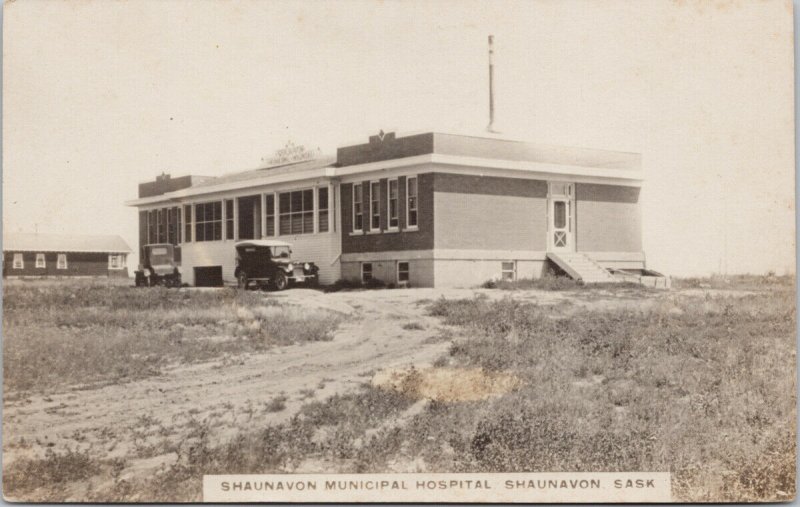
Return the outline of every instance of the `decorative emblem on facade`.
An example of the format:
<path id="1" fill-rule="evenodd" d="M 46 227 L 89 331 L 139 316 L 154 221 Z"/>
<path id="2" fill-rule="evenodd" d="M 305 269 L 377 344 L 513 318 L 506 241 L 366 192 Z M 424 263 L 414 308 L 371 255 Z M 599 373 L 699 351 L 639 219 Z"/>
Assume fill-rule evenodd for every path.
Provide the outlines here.
<path id="1" fill-rule="evenodd" d="M 320 152 L 320 147 L 315 150 L 307 149 L 302 145 L 295 145 L 292 141 L 288 141 L 284 148 L 279 149 L 266 161 L 271 165 L 279 165 L 304 161 L 307 161 L 316 159 Z"/>

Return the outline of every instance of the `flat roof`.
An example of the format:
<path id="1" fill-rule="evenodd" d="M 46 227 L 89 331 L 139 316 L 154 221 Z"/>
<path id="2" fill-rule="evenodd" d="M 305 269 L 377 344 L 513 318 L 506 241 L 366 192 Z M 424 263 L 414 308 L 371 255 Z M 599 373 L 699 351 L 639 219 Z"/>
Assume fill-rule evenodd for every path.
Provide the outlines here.
<path id="1" fill-rule="evenodd" d="M 516 174 L 527 173 L 527 177 L 575 176 L 606 181 L 641 181 L 641 155 L 636 153 L 533 143 L 487 135 L 483 136 L 429 132 L 398 136 L 394 132 L 382 133 L 368 137 L 368 142 L 338 148 L 336 157 L 326 156 L 312 160 L 232 173 L 199 181 L 186 188 L 156 196 L 126 201 L 129 206 L 143 206 L 200 195 L 319 178 L 328 178 L 368 172 L 411 164 L 430 164 L 480 167 L 490 170 L 509 170 Z"/>

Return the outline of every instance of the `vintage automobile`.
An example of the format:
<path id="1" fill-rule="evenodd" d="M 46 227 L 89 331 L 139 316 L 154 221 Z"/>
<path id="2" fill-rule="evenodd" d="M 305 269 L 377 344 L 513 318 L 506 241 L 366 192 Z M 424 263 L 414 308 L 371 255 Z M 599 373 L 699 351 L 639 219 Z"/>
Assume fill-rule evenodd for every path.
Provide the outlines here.
<path id="1" fill-rule="evenodd" d="M 318 267 L 312 262 L 298 262 L 291 259 L 291 244 L 275 240 L 249 240 L 235 243 L 237 265 L 235 271 L 238 287 L 245 289 L 252 285 L 263 287 L 267 286 L 279 290 L 283 290 L 295 283 L 304 283 L 308 285 L 315 285 L 318 281 Z"/>
<path id="2" fill-rule="evenodd" d="M 135 283 L 136 287 L 163 285 L 167 287 L 181 287 L 180 258 L 180 248 L 168 243 L 144 245 L 141 250 L 140 264 L 135 272 Z"/>

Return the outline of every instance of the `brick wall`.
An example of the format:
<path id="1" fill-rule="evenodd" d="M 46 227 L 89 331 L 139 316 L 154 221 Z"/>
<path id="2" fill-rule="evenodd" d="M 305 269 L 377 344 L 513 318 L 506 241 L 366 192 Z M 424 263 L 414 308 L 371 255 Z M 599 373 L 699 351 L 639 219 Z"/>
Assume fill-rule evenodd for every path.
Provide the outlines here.
<path id="1" fill-rule="evenodd" d="M 435 249 L 472 249 L 545 251 L 546 247 L 547 223 L 547 185 L 544 181 L 448 174 L 439 173 L 434 175 L 435 231 Z"/>
<path id="2" fill-rule="evenodd" d="M 595 252 L 642 252 L 641 229 L 641 216 L 639 202 L 640 188 L 608 185 L 587 184 L 579 183 L 576 187 L 576 246 L 578 251 Z"/>
<path id="3" fill-rule="evenodd" d="M 368 233 L 370 221 L 370 203 L 369 180 L 363 181 L 364 234 L 352 235 L 353 230 L 352 183 L 341 184 L 341 225 L 342 253 L 433 249 L 434 217 L 433 188 L 433 173 L 418 174 L 418 231 L 407 231 L 406 218 L 405 177 L 399 177 L 399 232 L 385 232 L 388 227 L 386 195 L 387 178 L 380 179 L 381 195 L 381 233 Z"/>

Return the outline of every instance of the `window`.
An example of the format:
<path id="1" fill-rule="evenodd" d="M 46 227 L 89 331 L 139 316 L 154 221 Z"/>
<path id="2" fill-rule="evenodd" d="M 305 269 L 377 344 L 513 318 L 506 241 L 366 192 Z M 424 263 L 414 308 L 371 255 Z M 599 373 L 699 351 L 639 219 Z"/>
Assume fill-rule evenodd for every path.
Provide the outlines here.
<path id="1" fill-rule="evenodd" d="M 167 214 L 167 235 L 166 242 L 177 245 L 178 241 L 178 208 L 173 207 L 165 210 Z"/>
<path id="2" fill-rule="evenodd" d="M 318 232 L 328 232 L 329 228 L 329 210 L 328 187 L 320 187 L 318 190 Z"/>
<path id="3" fill-rule="evenodd" d="M 43 253 L 37 253 L 36 256 L 35 267 L 38 268 L 44 268 L 46 267 L 45 254 Z"/>
<path id="4" fill-rule="evenodd" d="M 516 279 L 516 264 L 513 260 L 508 262 L 502 262 L 501 269 L 501 279 L 504 280 L 512 281 Z"/>
<path id="5" fill-rule="evenodd" d="M 418 204 L 417 200 L 418 196 L 418 182 L 417 177 L 409 177 L 406 181 L 407 210 L 406 225 L 409 228 L 414 228 L 418 227 Z"/>
<path id="6" fill-rule="evenodd" d="M 57 269 L 62 270 L 66 270 L 67 268 L 67 258 L 66 254 L 62 253 L 59 253 L 57 257 Z"/>
<path id="7" fill-rule="evenodd" d="M 148 243 L 158 243 L 157 228 L 157 210 L 152 210 L 148 212 Z"/>
<path id="8" fill-rule="evenodd" d="M 361 280 L 363 284 L 373 279 L 372 272 L 372 263 L 361 263 Z"/>
<path id="9" fill-rule="evenodd" d="M 125 256 L 121 254 L 110 254 L 108 258 L 109 262 L 108 268 L 113 270 L 118 269 L 123 269 L 125 266 Z"/>
<path id="10" fill-rule="evenodd" d="M 275 198 L 274 194 L 267 194 L 266 197 L 266 235 L 269 237 L 275 235 Z"/>
<path id="11" fill-rule="evenodd" d="M 225 238 L 229 240 L 234 239 L 234 202 L 231 198 L 225 201 L 225 227 L 226 233 Z"/>
<path id="12" fill-rule="evenodd" d="M 164 225 L 164 219 L 167 218 L 163 213 L 167 210 L 158 209 L 156 214 L 157 226 L 157 237 L 156 242 L 161 243 L 167 242 L 167 232 Z"/>
<path id="13" fill-rule="evenodd" d="M 399 211 L 398 207 L 399 201 L 399 193 L 398 180 L 394 179 L 388 181 L 388 229 L 396 229 L 399 225 Z"/>
<path id="14" fill-rule="evenodd" d="M 185 205 L 184 208 L 185 226 L 184 241 L 187 242 L 191 242 L 192 238 L 192 205 Z"/>
<path id="15" fill-rule="evenodd" d="M 397 262 L 397 280 L 398 284 L 407 284 L 409 281 L 409 262 L 405 261 Z"/>
<path id="16" fill-rule="evenodd" d="M 371 215 L 370 230 L 380 230 L 380 182 L 370 182 L 370 198 L 371 204 L 370 211 Z"/>
<path id="17" fill-rule="evenodd" d="M 564 201 L 553 201 L 554 213 L 554 224 L 555 228 L 562 229 L 566 227 L 566 209 L 567 203 Z"/>
<path id="18" fill-rule="evenodd" d="M 290 234 L 306 234 L 313 233 L 313 190 L 294 191 L 279 194 L 279 226 L 281 235 Z"/>
<path id="19" fill-rule="evenodd" d="M 353 184 L 353 231 L 358 232 L 362 231 L 363 227 L 363 184 Z"/>
<path id="20" fill-rule="evenodd" d="M 182 235 L 182 218 L 181 207 L 175 208 L 176 218 L 176 245 L 182 243 L 181 233 Z"/>
<path id="21" fill-rule="evenodd" d="M 21 253 L 15 253 L 13 257 L 13 269 L 24 269 L 24 263 L 23 254 Z"/>
<path id="22" fill-rule="evenodd" d="M 217 241 L 222 239 L 222 201 L 215 201 L 213 202 L 201 203 L 195 205 L 195 239 L 197 242 L 210 241 Z"/>

